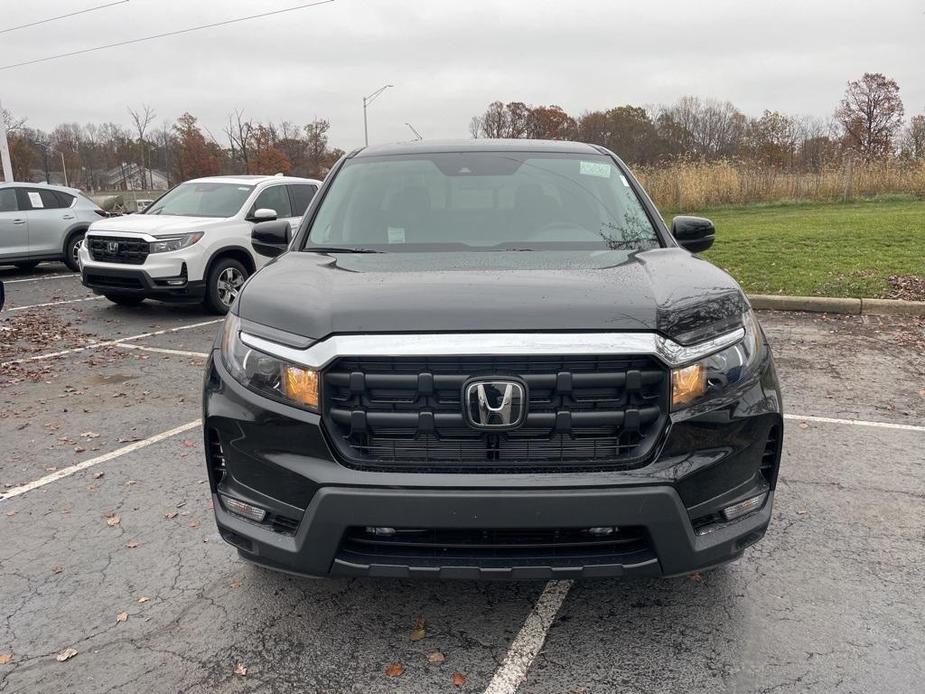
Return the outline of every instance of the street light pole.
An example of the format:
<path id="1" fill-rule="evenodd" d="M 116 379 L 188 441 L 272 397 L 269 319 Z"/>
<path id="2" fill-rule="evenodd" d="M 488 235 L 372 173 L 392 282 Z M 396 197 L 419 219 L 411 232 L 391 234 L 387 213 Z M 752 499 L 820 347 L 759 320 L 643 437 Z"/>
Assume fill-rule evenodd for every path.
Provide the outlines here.
<path id="1" fill-rule="evenodd" d="M 395 86 L 391 84 L 386 84 L 368 96 L 363 97 L 363 109 L 364 131 L 364 137 L 365 145 L 368 146 L 368 133 L 367 110 L 368 105 L 371 103 L 388 88 Z"/>

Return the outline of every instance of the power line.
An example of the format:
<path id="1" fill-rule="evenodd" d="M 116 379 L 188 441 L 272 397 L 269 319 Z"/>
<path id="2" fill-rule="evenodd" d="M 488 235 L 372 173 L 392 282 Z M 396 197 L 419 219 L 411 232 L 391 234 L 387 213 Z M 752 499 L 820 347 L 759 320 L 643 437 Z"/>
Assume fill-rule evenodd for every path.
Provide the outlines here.
<path id="1" fill-rule="evenodd" d="M 1 71 L 54 60 L 132 44 L 204 30 L 295 11 L 331 3 L 335 0 L 321 0 L 317 1 L 282 9 L 223 21 L 214 23 L 196 26 L 183 29 L 94 47 L 2 66 L 0 66 Z"/>
<path id="2" fill-rule="evenodd" d="M 77 11 L 13 27 L 0 30 L 0 34 L 6 33 L 47 23 L 87 13 L 129 2 L 131 0 L 118 0 L 118 1 L 100 5 Z"/>

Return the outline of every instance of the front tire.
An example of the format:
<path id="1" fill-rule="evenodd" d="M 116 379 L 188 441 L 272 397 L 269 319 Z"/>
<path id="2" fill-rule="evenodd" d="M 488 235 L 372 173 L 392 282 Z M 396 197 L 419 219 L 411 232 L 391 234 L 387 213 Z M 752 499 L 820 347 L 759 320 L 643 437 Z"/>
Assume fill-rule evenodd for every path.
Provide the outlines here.
<path id="1" fill-rule="evenodd" d="M 142 303 L 145 299 L 145 297 L 141 296 L 126 294 L 107 293 L 104 296 L 110 301 L 118 305 L 125 306 L 136 306 Z"/>
<path id="2" fill-rule="evenodd" d="M 222 315 L 228 312 L 241 287 L 250 275 L 247 269 L 240 261 L 227 257 L 215 261 L 208 274 L 205 298 L 203 304 L 211 312 Z"/>
<path id="3" fill-rule="evenodd" d="M 79 271 L 78 253 L 80 246 L 84 239 L 85 232 L 81 231 L 71 235 L 68 239 L 64 249 L 64 262 L 71 271 Z"/>

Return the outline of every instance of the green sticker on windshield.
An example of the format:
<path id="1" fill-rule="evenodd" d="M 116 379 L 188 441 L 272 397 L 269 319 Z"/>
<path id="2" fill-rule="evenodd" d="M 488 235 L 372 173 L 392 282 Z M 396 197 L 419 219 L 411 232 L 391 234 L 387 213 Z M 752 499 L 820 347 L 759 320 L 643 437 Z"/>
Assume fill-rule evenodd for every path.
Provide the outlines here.
<path id="1" fill-rule="evenodd" d="M 581 175 L 595 176 L 605 178 L 610 178 L 611 174 L 611 167 L 609 164 L 596 162 L 580 161 L 580 167 L 579 171 Z"/>

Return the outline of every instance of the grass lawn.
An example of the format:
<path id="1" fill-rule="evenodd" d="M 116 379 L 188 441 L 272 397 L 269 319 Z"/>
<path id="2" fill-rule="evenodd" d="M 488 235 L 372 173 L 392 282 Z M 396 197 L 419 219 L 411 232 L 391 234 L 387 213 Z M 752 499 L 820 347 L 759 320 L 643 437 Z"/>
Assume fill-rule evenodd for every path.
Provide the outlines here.
<path id="1" fill-rule="evenodd" d="M 861 201 L 845 203 L 797 203 L 716 208 L 693 213 L 713 219 L 717 229 L 717 241 L 705 257 L 728 271 L 751 293 L 853 297 L 886 297 L 891 289 L 887 279 L 891 275 L 925 275 L 925 200 L 898 199 Z"/>

